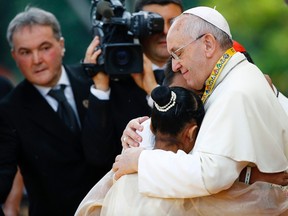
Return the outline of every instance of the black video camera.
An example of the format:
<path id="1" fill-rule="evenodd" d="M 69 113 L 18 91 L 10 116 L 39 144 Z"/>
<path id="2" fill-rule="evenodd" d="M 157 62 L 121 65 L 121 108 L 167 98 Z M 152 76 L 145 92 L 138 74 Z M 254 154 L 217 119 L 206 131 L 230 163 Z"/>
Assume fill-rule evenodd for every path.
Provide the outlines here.
<path id="1" fill-rule="evenodd" d="M 110 75 L 119 75 L 135 73 L 139 73 L 143 71 L 143 56 L 142 47 L 139 42 L 139 38 L 151 35 L 155 33 L 159 33 L 163 32 L 164 24 L 163 18 L 158 14 L 145 11 L 141 11 L 131 14 L 125 10 L 124 2 L 117 0 L 92 0 L 91 11 L 92 31 L 93 37 L 97 35 L 100 39 L 100 49 L 103 51 L 97 60 L 97 65 L 89 64 L 84 64 L 84 67 L 89 76 L 94 76 L 97 72 L 102 71 Z"/>

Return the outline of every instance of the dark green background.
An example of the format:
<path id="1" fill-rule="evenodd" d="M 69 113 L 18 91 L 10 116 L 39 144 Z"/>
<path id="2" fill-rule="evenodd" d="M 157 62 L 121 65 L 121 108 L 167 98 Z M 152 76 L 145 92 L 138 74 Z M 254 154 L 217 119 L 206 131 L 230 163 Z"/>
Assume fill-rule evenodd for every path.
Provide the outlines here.
<path id="1" fill-rule="evenodd" d="M 243 44 L 247 49 L 255 62 L 261 69 L 265 73 L 271 76 L 275 85 L 285 94 L 288 95 L 288 64 L 287 60 L 288 54 L 288 7 L 283 0 L 243 0 L 239 1 L 235 0 L 183 0 L 185 9 L 199 5 L 204 5 L 214 7 L 224 15 L 229 22 L 233 38 Z M 10 49 L 6 40 L 6 30 L 9 22 L 16 14 L 24 9 L 26 5 L 31 5 L 40 7 L 54 13 L 60 22 L 66 46 L 66 53 L 64 59 L 67 64 L 78 62 L 84 55 L 86 49 L 91 40 L 90 27 L 90 0 L 26 0 L 14 0 L 6 1 L 2 0 L 0 3 L 0 43 L 1 47 L 0 58 L 0 65 L 10 70 L 16 83 L 22 78 L 10 55 Z M 131 12 L 134 0 L 126 0 L 126 4 L 127 10 Z"/>

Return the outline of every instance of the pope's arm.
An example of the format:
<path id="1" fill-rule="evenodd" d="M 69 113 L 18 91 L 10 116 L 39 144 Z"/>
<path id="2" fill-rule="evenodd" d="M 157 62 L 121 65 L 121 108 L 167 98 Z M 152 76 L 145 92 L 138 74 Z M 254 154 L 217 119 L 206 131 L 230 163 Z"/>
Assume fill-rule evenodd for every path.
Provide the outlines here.
<path id="1" fill-rule="evenodd" d="M 178 151 L 177 154 L 170 152 L 158 150 L 152 151 L 143 151 L 140 156 L 138 165 L 139 185 L 139 191 L 144 194 L 152 196 L 167 198 L 189 198 L 210 195 L 229 188 L 237 179 L 241 171 L 248 163 L 240 163 L 225 157 L 197 152 L 190 154 L 186 154 L 182 151 Z M 152 165 L 157 164 L 157 167 Z"/>
<path id="2" fill-rule="evenodd" d="M 116 178 L 123 174 L 134 172 L 138 170 L 139 182 L 139 191 L 146 195 L 165 198 L 189 198 L 210 195 L 229 188 L 237 179 L 241 171 L 247 164 L 246 162 L 237 162 L 225 157 L 198 152 L 194 152 L 191 154 L 187 154 L 182 151 L 178 151 L 176 154 L 168 151 L 160 150 L 144 150 L 140 148 L 132 148 L 126 150 L 125 153 L 117 158 L 113 166 Z"/>

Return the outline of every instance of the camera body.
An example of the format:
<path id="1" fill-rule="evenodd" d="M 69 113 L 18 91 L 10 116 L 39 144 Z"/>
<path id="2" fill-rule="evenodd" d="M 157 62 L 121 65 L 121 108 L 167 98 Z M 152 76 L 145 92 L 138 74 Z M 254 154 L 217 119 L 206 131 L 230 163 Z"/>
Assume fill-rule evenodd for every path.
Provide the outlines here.
<path id="1" fill-rule="evenodd" d="M 92 0 L 91 14 L 92 22 L 92 31 L 93 37 L 97 35 L 100 39 L 100 49 L 103 51 L 97 60 L 97 67 L 99 71 L 103 71 L 108 74 L 115 75 L 119 75 L 135 73 L 139 73 L 143 71 L 143 56 L 142 47 L 139 42 L 139 38 L 151 35 L 155 33 L 159 33 L 163 32 L 164 24 L 164 20 L 159 14 L 143 11 L 130 14 L 125 8 L 122 1 L 117 0 Z"/>

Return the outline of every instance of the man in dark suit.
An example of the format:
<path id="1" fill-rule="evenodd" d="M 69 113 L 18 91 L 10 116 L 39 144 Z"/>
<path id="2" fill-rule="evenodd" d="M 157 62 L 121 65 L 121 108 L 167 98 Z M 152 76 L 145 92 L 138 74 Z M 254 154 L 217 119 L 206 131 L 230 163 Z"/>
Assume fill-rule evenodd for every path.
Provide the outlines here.
<path id="1" fill-rule="evenodd" d="M 94 120 L 105 123 L 102 118 L 101 113 L 98 113 L 96 103 L 98 99 L 92 94 L 93 90 L 92 82 L 82 77 L 82 68 L 63 66 L 62 61 L 65 50 L 59 23 L 53 14 L 37 8 L 27 8 L 24 12 L 20 13 L 10 22 L 7 32 L 7 38 L 10 45 L 13 58 L 25 79 L 15 87 L 11 93 L 1 101 L 0 106 L 0 204 L 3 204 L 11 188 L 18 165 L 23 177 L 29 200 L 29 215 L 72 216 L 80 202 L 93 185 L 110 169 L 116 154 L 113 149 L 109 149 L 109 155 L 104 155 L 99 152 L 90 152 L 84 149 L 95 144 L 93 138 L 98 133 L 91 127 Z M 75 118 L 75 130 L 68 125 L 58 114 L 62 103 L 70 109 L 70 116 Z M 58 101 L 50 92 L 62 89 L 62 99 Z M 88 161 L 84 152 L 91 155 Z M 103 149 L 111 147 L 103 145 Z"/>

